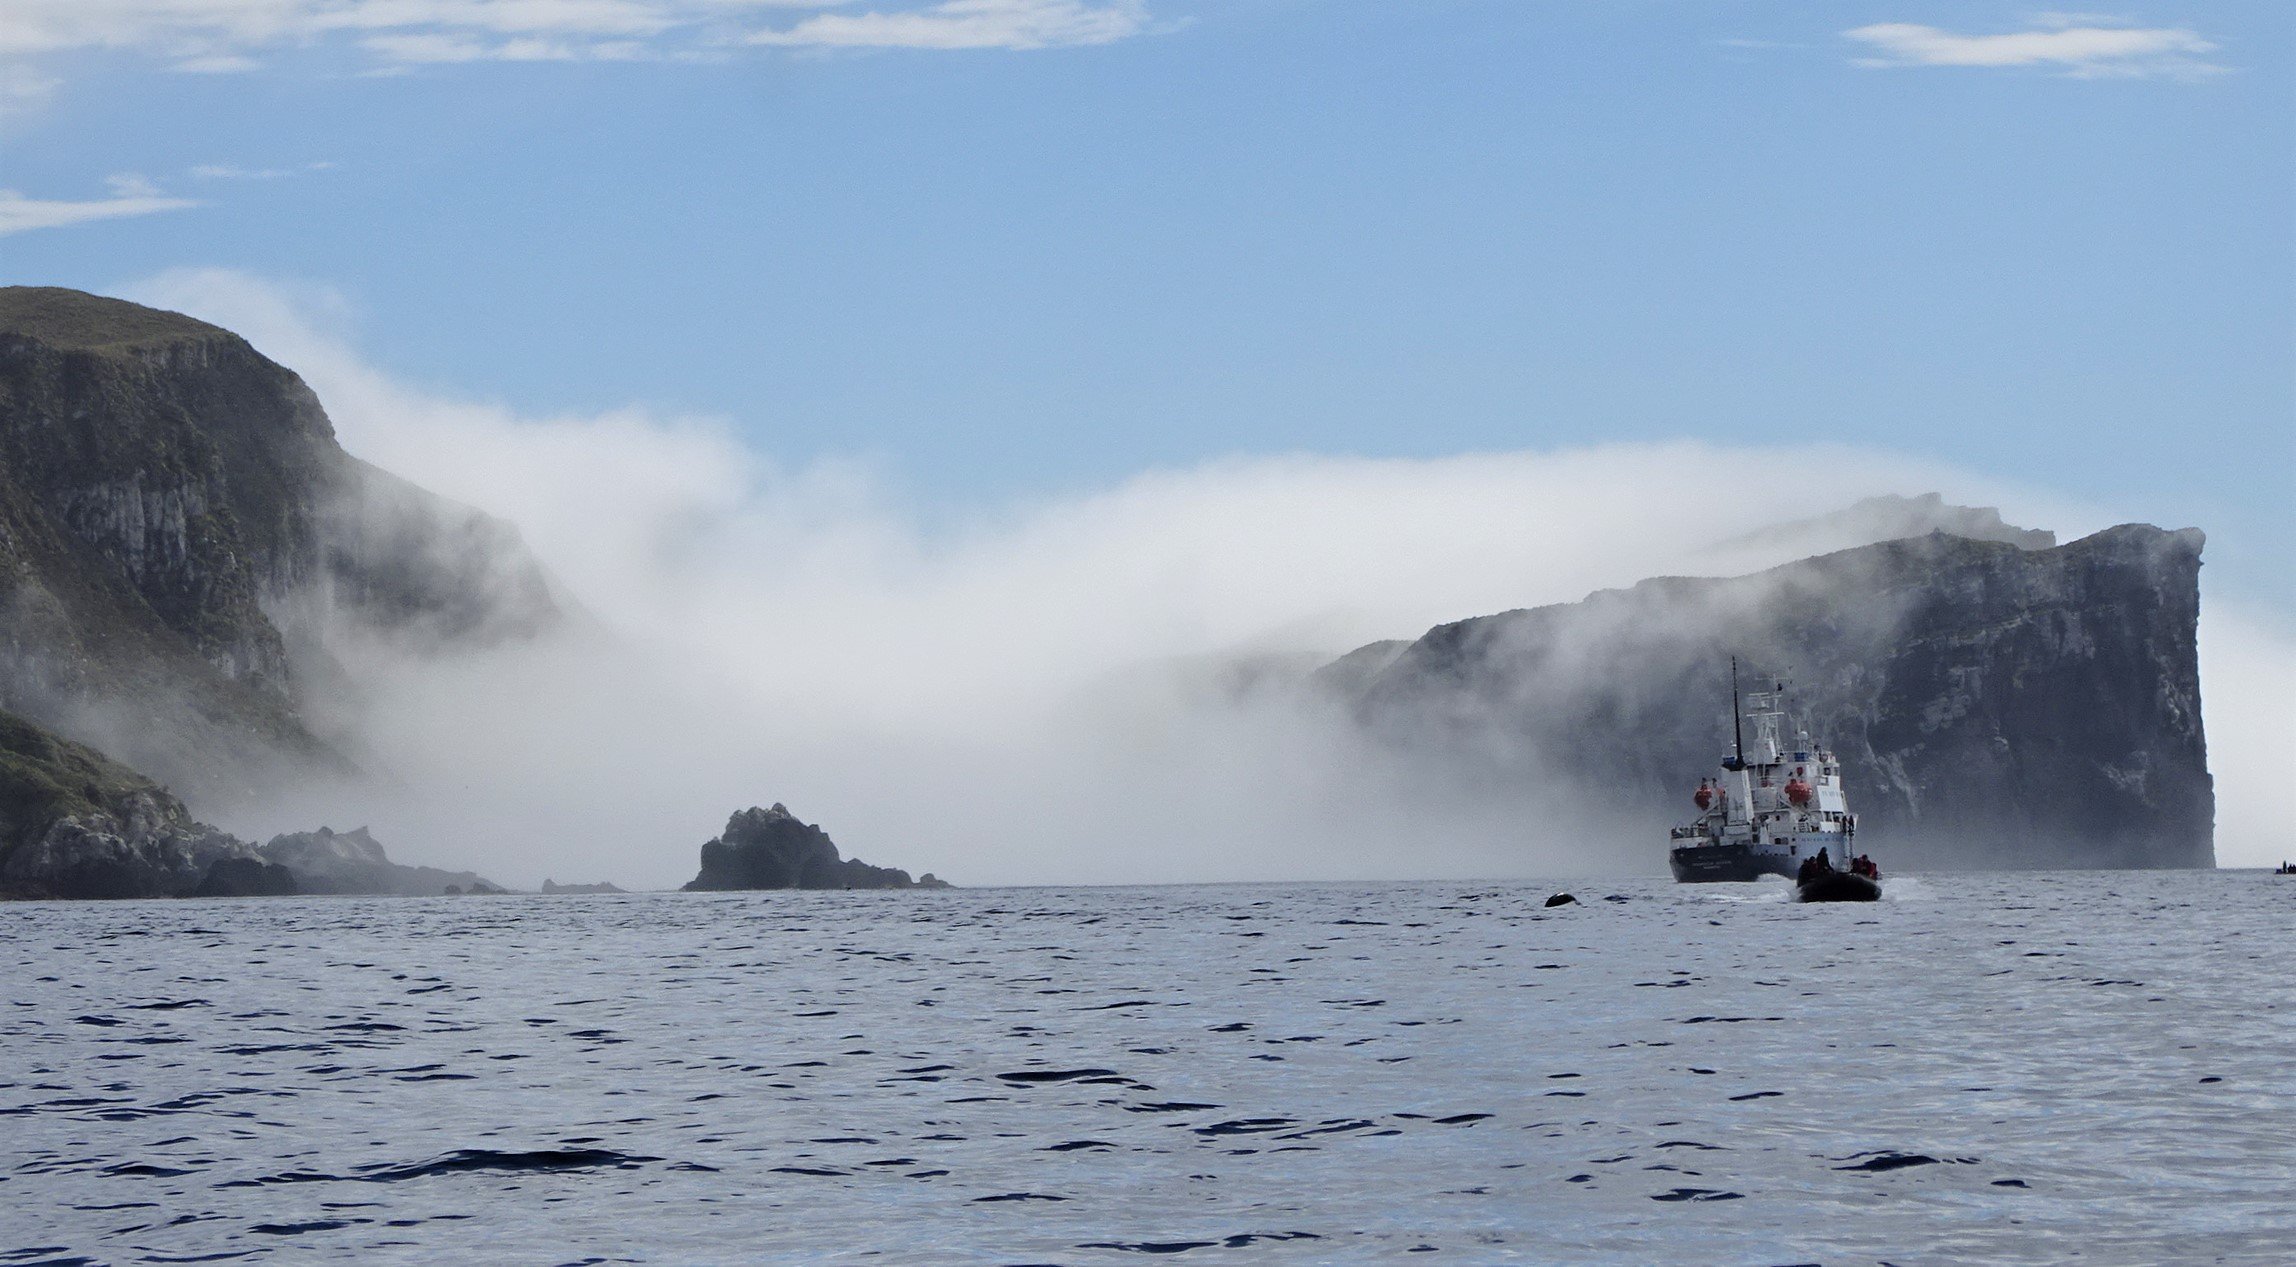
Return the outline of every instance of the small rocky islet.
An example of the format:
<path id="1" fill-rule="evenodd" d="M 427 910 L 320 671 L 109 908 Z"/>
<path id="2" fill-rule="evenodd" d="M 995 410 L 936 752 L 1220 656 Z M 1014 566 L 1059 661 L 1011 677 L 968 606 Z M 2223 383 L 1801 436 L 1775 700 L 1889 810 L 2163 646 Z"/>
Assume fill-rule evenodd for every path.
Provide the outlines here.
<path id="1" fill-rule="evenodd" d="M 950 887 L 929 872 L 913 880 L 903 869 L 870 865 L 856 858 L 843 859 L 828 834 L 818 826 L 801 822 L 779 802 L 767 809 L 754 807 L 732 814 L 722 835 L 702 845 L 700 875 L 684 886 L 684 891 L 722 891 L 784 889 L 886 889 Z"/>

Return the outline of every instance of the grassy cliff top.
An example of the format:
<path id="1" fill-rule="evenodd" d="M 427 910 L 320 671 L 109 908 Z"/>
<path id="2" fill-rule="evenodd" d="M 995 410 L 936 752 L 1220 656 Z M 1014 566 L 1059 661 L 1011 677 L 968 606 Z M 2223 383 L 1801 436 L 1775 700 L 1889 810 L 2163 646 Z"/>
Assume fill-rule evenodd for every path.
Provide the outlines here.
<path id="1" fill-rule="evenodd" d="M 66 288 L 22 286 L 0 287 L 0 333 L 23 335 L 59 349 L 101 351 L 190 338 L 230 337 L 224 329 L 180 314 Z"/>

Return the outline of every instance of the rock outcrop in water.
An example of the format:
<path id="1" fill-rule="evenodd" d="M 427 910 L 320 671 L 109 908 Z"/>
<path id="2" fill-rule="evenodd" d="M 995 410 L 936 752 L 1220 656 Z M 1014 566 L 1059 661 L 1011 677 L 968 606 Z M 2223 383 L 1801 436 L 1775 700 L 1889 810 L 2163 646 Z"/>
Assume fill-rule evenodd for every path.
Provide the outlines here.
<path id="1" fill-rule="evenodd" d="M 827 833 L 817 826 L 801 822 L 778 802 L 769 809 L 752 808 L 737 812 L 729 820 L 723 835 L 702 845 L 700 874 L 683 888 L 688 891 L 716 891 L 770 889 L 875 889 L 946 886 L 929 873 L 913 881 L 907 872 L 896 868 L 871 866 L 856 859 L 842 859 Z"/>
<path id="2" fill-rule="evenodd" d="M 364 826 L 341 834 L 323 826 L 315 831 L 277 835 L 260 848 L 263 860 L 289 868 L 304 892 L 318 894 L 432 896 L 448 893 L 499 893 L 503 890 L 471 872 L 395 864 Z"/>
<path id="3" fill-rule="evenodd" d="M 610 882 L 558 884 L 552 879 L 546 878 L 541 887 L 540 892 L 546 895 L 605 895 L 622 894 L 626 892 Z"/>
<path id="4" fill-rule="evenodd" d="M 22 899 L 169 896 L 195 893 L 218 866 L 227 868 L 222 885 L 246 878 L 241 864 L 263 867 L 251 845 L 194 820 L 181 802 L 157 784 L 89 748 L 61 738 L 20 717 L 0 711 L 0 897 Z"/>
<path id="5" fill-rule="evenodd" d="M 1632 851 L 1619 858 L 1655 866 L 1666 827 L 1689 813 L 1688 794 L 1729 748 L 1727 660 L 1735 654 L 1753 677 L 1784 676 L 1811 732 L 1839 751 L 1865 841 L 1889 868 L 2202 867 L 2213 865 L 2213 793 L 2202 729 L 2196 647 L 2201 532 L 2126 525 L 2051 549 L 1938 534 L 1853 548 L 1735 579 L 1655 579 L 1576 602 L 1441 625 L 1411 644 L 1368 647 L 1333 665 L 1321 678 L 1362 723 L 1426 774 L 1484 796 L 1525 790 L 1525 833 L 1575 832 Z"/>
<path id="6" fill-rule="evenodd" d="M 348 761 L 306 723 L 304 683 L 341 673 L 326 648 L 330 632 L 345 629 L 417 642 L 473 642 L 530 636 L 562 618 L 548 582 L 507 524 L 437 498 L 344 453 L 318 401 L 300 379 L 227 331 L 186 317 L 67 289 L 0 287 L 0 706 L 96 746 L 200 800 L 241 801 L 272 780 L 315 771 L 346 772 Z"/>

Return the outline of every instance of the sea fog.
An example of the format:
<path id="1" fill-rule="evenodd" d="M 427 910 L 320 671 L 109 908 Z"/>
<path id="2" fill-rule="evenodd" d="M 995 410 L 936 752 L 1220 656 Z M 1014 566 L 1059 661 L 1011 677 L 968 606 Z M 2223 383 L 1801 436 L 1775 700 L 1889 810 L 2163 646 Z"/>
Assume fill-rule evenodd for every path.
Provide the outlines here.
<path id="1" fill-rule="evenodd" d="M 1074 883 L 1615 873 L 1655 859 L 1649 836 L 1551 830 L 1574 810 L 1531 781 L 1484 796 L 1439 795 L 1336 717 L 1283 690 L 1253 691 L 1377 638 L 1413 638 L 1441 621 L 1581 597 L 1658 574 L 1729 575 L 1860 542 L 1827 529 L 1775 530 L 1875 494 L 1936 491 L 2068 538 L 2114 521 L 2108 511 L 1901 455 L 1855 450 L 1775 450 L 1686 442 L 1400 460 L 1280 454 L 1146 472 L 1064 496 L 927 506 L 861 460 L 777 461 L 720 421 L 632 410 L 540 418 L 406 384 L 363 361 L 339 300 L 220 270 L 188 270 L 151 278 L 134 297 L 223 323 L 308 379 L 354 455 L 515 523 L 580 617 L 559 637 L 461 654 L 347 636 L 333 648 L 360 684 L 347 698 L 308 703 L 376 777 L 213 814 L 240 835 L 367 824 L 399 860 L 478 870 L 513 887 L 554 879 L 664 888 L 691 878 L 695 851 L 738 807 L 782 801 L 860 857 L 971 883 Z M 2276 861 L 2279 772 L 2296 765 L 2296 635 L 2239 608 L 2211 602 L 2202 621 L 2203 690 L 2219 804 L 2219 858 L 2236 865 Z M 1826 471 L 1820 498 L 1787 506 L 1731 493 L 1747 477 L 1816 463 Z"/>

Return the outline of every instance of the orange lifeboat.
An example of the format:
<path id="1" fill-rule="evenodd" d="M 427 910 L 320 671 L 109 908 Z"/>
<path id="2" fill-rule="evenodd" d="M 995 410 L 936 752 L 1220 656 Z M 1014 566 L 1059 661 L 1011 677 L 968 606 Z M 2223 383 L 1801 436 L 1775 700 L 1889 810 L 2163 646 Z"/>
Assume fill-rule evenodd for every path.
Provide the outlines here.
<path id="1" fill-rule="evenodd" d="M 1710 808 L 1717 798 L 1716 794 L 1717 790 L 1710 783 L 1702 781 L 1693 798 L 1695 806 L 1702 811 Z"/>
<path id="2" fill-rule="evenodd" d="M 1784 788 L 1785 795 L 1789 802 L 1798 807 L 1808 806 L 1812 797 L 1812 786 L 1799 776 L 1789 780 Z"/>

